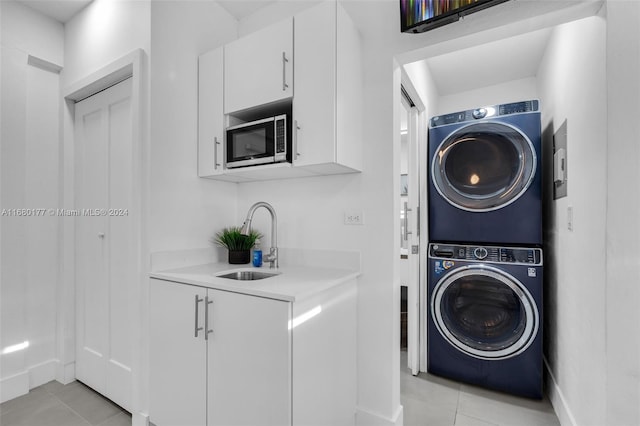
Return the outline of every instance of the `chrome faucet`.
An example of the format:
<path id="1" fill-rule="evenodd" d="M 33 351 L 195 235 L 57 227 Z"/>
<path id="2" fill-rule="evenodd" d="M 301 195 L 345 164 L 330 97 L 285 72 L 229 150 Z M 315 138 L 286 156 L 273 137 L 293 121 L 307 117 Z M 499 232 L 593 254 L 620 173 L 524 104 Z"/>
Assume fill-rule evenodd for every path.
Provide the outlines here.
<path id="1" fill-rule="evenodd" d="M 263 207 L 267 209 L 271 216 L 271 242 L 270 253 L 262 258 L 264 261 L 270 263 L 270 268 L 279 268 L 278 259 L 277 236 L 277 219 L 275 210 L 271 205 L 265 202 L 258 202 L 251 206 L 247 214 L 247 216 L 241 228 L 240 233 L 243 235 L 249 235 L 251 231 L 251 223 L 254 213 L 259 207 Z"/>

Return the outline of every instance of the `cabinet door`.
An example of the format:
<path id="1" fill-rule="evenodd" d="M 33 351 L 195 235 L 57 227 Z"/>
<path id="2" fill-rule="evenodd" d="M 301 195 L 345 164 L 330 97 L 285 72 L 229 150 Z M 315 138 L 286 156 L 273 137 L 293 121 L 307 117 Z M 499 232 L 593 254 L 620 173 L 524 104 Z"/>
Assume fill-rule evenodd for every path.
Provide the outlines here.
<path id="1" fill-rule="evenodd" d="M 208 425 L 291 425 L 291 344 L 288 324 L 290 317 L 290 303 L 229 292 L 209 290 L 209 320 L 208 329 L 212 331 L 208 336 Z"/>
<path id="2" fill-rule="evenodd" d="M 293 17 L 236 40 L 226 45 L 224 54 L 225 84 L 225 114 L 293 97 Z"/>
<path id="3" fill-rule="evenodd" d="M 224 161 L 224 134 L 225 130 L 223 105 L 224 81 L 224 47 L 203 54 L 199 57 L 198 70 L 198 126 L 199 130 L 198 137 L 198 173 L 200 177 L 204 177 L 222 174 Z"/>
<path id="4" fill-rule="evenodd" d="M 203 330 L 198 331 L 196 336 L 196 328 L 204 326 L 204 302 L 206 290 L 198 287 L 152 279 L 150 289 L 149 312 L 150 334 L 149 338 L 150 356 L 150 421 L 159 426 L 181 425 L 186 426 L 201 426 L 206 424 L 206 344 Z"/>
<path id="5" fill-rule="evenodd" d="M 325 2 L 318 6 L 307 10 L 295 16 L 295 60 L 294 68 L 296 83 L 295 97 L 293 102 L 294 128 L 294 165 L 302 166 L 335 162 L 336 126 L 336 104 L 335 100 L 336 82 L 336 2 Z"/>

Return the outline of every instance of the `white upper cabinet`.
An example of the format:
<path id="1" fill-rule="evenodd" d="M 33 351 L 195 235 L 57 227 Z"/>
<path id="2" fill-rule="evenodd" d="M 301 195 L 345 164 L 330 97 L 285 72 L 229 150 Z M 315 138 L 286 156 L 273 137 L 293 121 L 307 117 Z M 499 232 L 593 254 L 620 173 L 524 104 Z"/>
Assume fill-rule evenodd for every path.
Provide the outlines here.
<path id="1" fill-rule="evenodd" d="M 321 174 L 341 173 L 361 170 L 362 137 L 361 132 L 362 68 L 361 68 L 359 35 L 353 23 L 341 6 L 334 1 L 326 1 L 295 16 L 295 59 L 294 68 L 296 87 L 293 103 L 294 135 L 294 167 L 302 166 L 311 171 Z"/>
<path id="2" fill-rule="evenodd" d="M 224 112 L 228 114 L 249 108 L 291 98 L 294 92 L 293 81 L 293 66 L 294 56 L 293 45 L 293 17 L 231 42 L 225 46 L 224 68 L 225 72 L 224 84 L 225 92 Z"/>
<path id="3" fill-rule="evenodd" d="M 280 22 L 238 39 L 218 49 L 201 56 L 199 62 L 199 176 L 237 182 L 277 179 L 358 172 L 362 170 L 362 120 L 363 84 L 360 36 L 353 22 L 339 3 L 334 0 L 327 0 Z M 274 110 L 279 114 L 285 110 L 290 111 L 292 163 L 278 163 L 231 169 L 225 169 L 225 126 L 235 120 L 243 121 L 255 116 L 269 116 Z"/>
<path id="4" fill-rule="evenodd" d="M 224 143 L 225 124 L 223 106 L 224 108 L 224 48 L 221 47 L 199 56 L 198 71 L 198 126 L 199 130 L 198 137 L 198 174 L 201 178 L 222 174 L 224 169 Z"/>

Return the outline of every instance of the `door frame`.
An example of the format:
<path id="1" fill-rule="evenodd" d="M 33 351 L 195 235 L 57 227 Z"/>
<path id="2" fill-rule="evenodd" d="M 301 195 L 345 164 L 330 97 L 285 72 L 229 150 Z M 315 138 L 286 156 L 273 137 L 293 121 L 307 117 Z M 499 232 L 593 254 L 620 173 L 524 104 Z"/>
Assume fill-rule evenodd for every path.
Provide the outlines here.
<path id="1" fill-rule="evenodd" d="M 409 367 L 414 375 L 421 371 L 425 372 L 427 367 L 426 334 L 427 329 L 426 324 L 428 303 L 427 296 L 427 270 L 426 266 L 428 241 L 427 212 L 426 204 L 427 172 L 426 161 L 423 157 L 427 154 L 427 113 L 425 105 L 403 67 L 400 67 L 400 76 L 401 84 L 413 102 L 416 111 L 415 115 L 415 147 L 417 152 L 408 153 L 417 157 L 418 169 L 417 181 L 419 185 L 418 199 L 414 206 L 412 222 L 419 248 L 419 252 L 417 256 L 417 262 L 410 263 L 410 268 L 417 269 L 409 274 L 417 277 L 416 290 L 413 295 L 414 301 L 408 291 L 408 309 L 417 307 L 417 315 L 408 315 L 408 331 L 414 337 L 408 336 Z"/>
<path id="2" fill-rule="evenodd" d="M 63 127 L 63 138 L 61 150 L 63 169 L 60 177 L 62 190 L 60 204 L 64 210 L 75 210 L 76 169 L 75 164 L 75 103 L 128 78 L 132 78 L 131 109 L 133 156 L 133 180 L 132 185 L 133 203 L 129 212 L 131 217 L 132 231 L 135 236 L 132 251 L 136 255 L 133 264 L 133 272 L 139 284 L 131 287 L 129 295 L 131 302 L 128 313 L 132 319 L 132 341 L 143 343 L 132 347 L 132 374 L 133 378 L 132 401 L 132 425 L 148 425 L 147 409 L 148 405 L 147 390 L 144 384 L 148 375 L 148 367 L 144 361 L 148 355 L 146 340 L 148 297 L 149 248 L 145 223 L 148 216 L 149 160 L 147 84 L 148 59 L 143 49 L 136 49 L 63 89 L 62 93 L 63 109 L 62 113 Z M 60 231 L 60 250 L 63 259 L 59 274 L 57 321 L 57 355 L 59 362 L 55 378 L 64 384 L 75 380 L 76 320 L 75 305 L 76 290 L 75 273 L 75 222 L 72 217 L 58 216 Z"/>

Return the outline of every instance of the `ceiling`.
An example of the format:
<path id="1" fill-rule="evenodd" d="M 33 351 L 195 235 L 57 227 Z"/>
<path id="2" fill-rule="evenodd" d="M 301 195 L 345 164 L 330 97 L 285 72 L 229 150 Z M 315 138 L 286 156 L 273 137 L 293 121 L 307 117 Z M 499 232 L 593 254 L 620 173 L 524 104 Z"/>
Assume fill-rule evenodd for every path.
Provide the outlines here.
<path id="1" fill-rule="evenodd" d="M 276 2 L 275 0 L 218 0 L 217 2 L 234 17 L 238 20 L 240 20 L 252 14 L 257 10 L 265 7 Z"/>
<path id="2" fill-rule="evenodd" d="M 89 4 L 93 0 L 17 0 L 20 2 L 62 23 L 65 23 L 81 10 Z"/>
<path id="3" fill-rule="evenodd" d="M 22 3 L 60 22 L 65 23 L 81 10 L 89 4 L 93 0 L 17 0 Z M 275 0 L 219 0 L 218 3 L 236 19 L 240 20 L 252 14 L 257 10 L 265 7 L 275 2 Z"/>
<path id="4" fill-rule="evenodd" d="M 410 64 L 406 68 L 408 74 L 412 80 L 419 78 L 415 70 L 428 68 L 440 96 L 451 95 L 529 77 L 535 77 L 545 51 L 552 30 L 548 28 L 532 32 L 432 57 Z"/>

